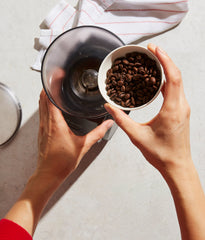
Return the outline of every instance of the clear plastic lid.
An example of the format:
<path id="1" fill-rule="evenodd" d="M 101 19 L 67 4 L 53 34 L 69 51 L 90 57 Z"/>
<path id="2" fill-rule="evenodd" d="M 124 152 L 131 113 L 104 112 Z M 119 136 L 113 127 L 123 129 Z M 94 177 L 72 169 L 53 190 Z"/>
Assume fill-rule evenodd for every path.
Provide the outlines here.
<path id="1" fill-rule="evenodd" d="M 60 109 L 64 112 L 77 117 L 84 118 L 98 118 L 108 114 L 104 108 L 105 101 L 100 94 L 97 83 L 97 77 L 99 68 L 101 63 L 108 53 L 124 44 L 115 34 L 105 29 L 93 26 L 84 26 L 80 27 L 74 28 L 62 34 L 54 40 L 47 50 L 42 63 L 42 80 L 45 91 L 52 102 Z"/>
<path id="2" fill-rule="evenodd" d="M 20 104 L 18 100 L 12 91 L 5 85 L 1 83 L 0 84 L 0 147 L 4 145 L 10 141 L 13 138 L 20 126 L 22 117 L 22 112 Z"/>

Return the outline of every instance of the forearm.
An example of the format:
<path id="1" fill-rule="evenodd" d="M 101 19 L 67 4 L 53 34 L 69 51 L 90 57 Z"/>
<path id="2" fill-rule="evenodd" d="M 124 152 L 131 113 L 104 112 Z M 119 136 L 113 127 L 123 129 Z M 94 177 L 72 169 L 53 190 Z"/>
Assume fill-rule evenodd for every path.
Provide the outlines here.
<path id="1" fill-rule="evenodd" d="M 185 167 L 179 167 L 173 171 L 173 170 L 167 175 L 165 177 L 171 191 L 174 200 L 181 231 L 182 239 L 185 240 L 205 240 L 205 196 L 196 170 L 191 160 Z"/>
<path id="2" fill-rule="evenodd" d="M 19 199 L 10 210 L 5 217 L 5 218 L 17 223 L 30 233 L 32 236 L 34 232 L 41 214 L 45 206 L 49 199 L 53 194 L 61 183 L 60 179 L 52 179 L 49 175 L 45 174 L 34 173 L 29 180 L 22 194 Z"/>

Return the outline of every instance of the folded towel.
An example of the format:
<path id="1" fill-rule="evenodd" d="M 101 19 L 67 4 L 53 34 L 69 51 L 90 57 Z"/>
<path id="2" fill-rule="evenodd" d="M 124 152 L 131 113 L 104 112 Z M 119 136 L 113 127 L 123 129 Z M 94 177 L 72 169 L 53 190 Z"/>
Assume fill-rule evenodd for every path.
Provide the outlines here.
<path id="1" fill-rule="evenodd" d="M 129 44 L 144 37 L 155 35 L 172 28 L 181 22 L 188 11 L 188 1 L 184 0 L 178 1 L 174 0 L 143 0 L 139 1 L 133 0 L 79 0 L 78 6 L 76 9 L 63 0 L 61 0 L 60 3 L 55 6 L 48 15 L 43 22 L 48 29 L 42 29 L 40 33 L 39 43 L 41 47 L 35 63 L 32 68 L 36 70 L 41 70 L 41 63 L 44 53 L 51 42 L 61 33 L 73 27 L 87 25 L 92 25 L 104 28 L 114 33 L 122 39 L 125 44 Z"/>

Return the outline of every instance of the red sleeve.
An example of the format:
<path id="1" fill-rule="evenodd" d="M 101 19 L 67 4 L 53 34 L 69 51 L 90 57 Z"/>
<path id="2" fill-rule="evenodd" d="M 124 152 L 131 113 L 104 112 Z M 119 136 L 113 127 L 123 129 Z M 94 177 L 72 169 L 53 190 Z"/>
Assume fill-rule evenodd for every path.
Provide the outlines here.
<path id="1" fill-rule="evenodd" d="M 6 219 L 2 219 L 1 221 L 0 219 L 0 240 L 32 240 L 32 238 L 30 234 L 23 228 L 17 224 L 11 221 Z"/>

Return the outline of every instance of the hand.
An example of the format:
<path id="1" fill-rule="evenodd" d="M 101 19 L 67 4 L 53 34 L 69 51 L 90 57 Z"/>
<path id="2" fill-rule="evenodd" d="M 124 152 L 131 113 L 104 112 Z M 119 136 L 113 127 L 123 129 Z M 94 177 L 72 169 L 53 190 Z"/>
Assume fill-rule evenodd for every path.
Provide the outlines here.
<path id="1" fill-rule="evenodd" d="M 45 173 L 52 177 L 56 177 L 62 180 L 70 174 L 78 165 L 80 161 L 85 154 L 91 147 L 94 144 L 103 137 L 106 132 L 113 124 L 113 120 L 109 120 L 105 121 L 100 125 L 86 135 L 84 136 L 77 136 L 71 131 L 63 117 L 62 112 L 53 105 L 49 100 L 44 91 L 42 91 L 40 97 L 40 123 L 38 143 L 39 145 L 39 153 L 37 171 Z M 62 74 L 60 71 L 59 73 L 61 76 Z"/>
<path id="2" fill-rule="evenodd" d="M 106 109 L 113 117 L 118 125 L 126 132 L 130 139 L 141 151 L 147 160 L 163 174 L 169 172 L 173 167 L 186 166 L 191 160 L 189 136 L 189 125 L 190 109 L 185 97 L 181 75 L 179 70 L 175 65 L 167 54 L 158 47 L 154 46 L 153 44 L 149 44 L 148 49 L 157 56 L 164 70 L 166 81 L 162 89 L 162 93 L 164 97 L 164 101 L 161 109 L 157 116 L 149 122 L 143 124 L 134 122 L 131 118 L 122 111 L 108 104 L 104 104 Z"/>

